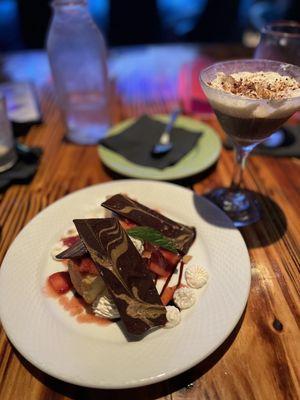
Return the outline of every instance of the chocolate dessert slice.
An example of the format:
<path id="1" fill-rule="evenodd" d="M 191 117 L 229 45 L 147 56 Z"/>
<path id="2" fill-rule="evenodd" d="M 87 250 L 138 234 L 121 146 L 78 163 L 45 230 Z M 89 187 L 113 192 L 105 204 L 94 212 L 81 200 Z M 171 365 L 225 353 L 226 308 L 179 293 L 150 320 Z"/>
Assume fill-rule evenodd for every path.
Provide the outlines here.
<path id="1" fill-rule="evenodd" d="M 60 260 L 76 258 L 84 256 L 88 254 L 86 247 L 82 241 L 83 240 L 79 240 L 67 249 L 56 255 L 56 258 Z"/>
<path id="2" fill-rule="evenodd" d="M 116 218 L 106 218 L 102 219 L 82 219 L 74 220 L 75 225 L 81 238 L 101 275 L 117 307 L 126 328 L 129 333 L 135 335 L 140 335 L 152 328 L 165 325 L 166 321 L 166 310 L 161 301 L 150 272 L 147 268 L 146 262 L 140 255 L 125 231 Z"/>
<path id="3" fill-rule="evenodd" d="M 122 194 L 116 194 L 101 204 L 102 206 L 131 221 L 141 226 L 145 226 L 153 228 L 161 232 L 165 236 L 171 239 L 175 244 L 177 250 L 183 254 L 187 253 L 195 238 L 196 232 L 194 227 L 190 227 L 174 221 L 153 210 Z"/>
<path id="4" fill-rule="evenodd" d="M 186 254 L 188 251 L 195 238 L 196 232 L 194 227 L 190 227 L 174 221 L 151 209 L 137 202 L 122 194 L 118 194 L 113 196 L 102 204 L 102 206 L 114 212 L 122 217 L 126 218 L 141 226 L 145 226 L 153 228 L 159 231 L 174 242 L 177 249 L 181 254 Z M 88 253 L 84 243 L 80 240 L 67 249 L 56 256 L 59 259 L 67 259 L 81 257 Z"/>

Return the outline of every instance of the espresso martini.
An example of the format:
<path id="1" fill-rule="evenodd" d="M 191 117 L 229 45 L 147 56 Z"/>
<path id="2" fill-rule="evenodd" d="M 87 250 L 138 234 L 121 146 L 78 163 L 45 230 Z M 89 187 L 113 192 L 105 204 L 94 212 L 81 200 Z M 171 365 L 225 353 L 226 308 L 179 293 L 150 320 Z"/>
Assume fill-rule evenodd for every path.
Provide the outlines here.
<path id="1" fill-rule="evenodd" d="M 201 85 L 224 131 L 231 137 L 235 153 L 235 163 L 231 185 L 227 187 L 216 188 L 205 195 L 227 213 L 237 227 L 249 225 L 259 220 L 261 216 L 261 209 L 257 198 L 254 193 L 244 188 L 243 181 L 243 173 L 249 154 L 257 145 L 265 140 L 296 112 L 300 110 L 300 68 L 294 65 L 268 60 L 232 60 L 214 64 L 201 72 Z"/>
<path id="2" fill-rule="evenodd" d="M 210 97 L 210 102 L 224 131 L 228 133 L 236 143 L 246 146 L 263 141 L 273 132 L 281 126 L 295 111 L 295 103 L 289 100 L 300 96 L 300 85 L 298 81 L 292 77 L 284 75 L 272 71 L 262 72 L 264 71 L 252 72 L 242 71 L 231 74 L 226 74 L 222 72 L 218 72 L 215 78 L 211 81 L 207 83 L 210 88 L 217 89 Z M 220 92 L 225 92 L 232 96 L 220 96 Z"/>

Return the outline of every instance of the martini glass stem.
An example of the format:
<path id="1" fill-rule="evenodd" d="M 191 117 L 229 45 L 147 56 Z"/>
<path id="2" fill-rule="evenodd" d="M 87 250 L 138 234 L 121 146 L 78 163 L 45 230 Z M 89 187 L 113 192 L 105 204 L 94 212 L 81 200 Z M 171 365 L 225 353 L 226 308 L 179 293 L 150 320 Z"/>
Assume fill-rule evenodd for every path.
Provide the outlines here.
<path id="1" fill-rule="evenodd" d="M 234 143 L 235 156 L 235 160 L 233 176 L 231 184 L 229 188 L 218 188 L 209 193 L 208 198 L 220 207 L 234 222 L 235 226 L 240 227 L 248 225 L 257 221 L 260 217 L 260 209 L 256 199 L 252 192 L 243 188 L 243 174 L 246 164 L 247 159 L 251 151 L 258 143 L 253 144 L 246 146 L 244 146 L 238 143 Z"/>
<path id="2" fill-rule="evenodd" d="M 253 146 L 250 147 L 252 148 L 242 146 L 235 144 L 234 149 L 235 147 L 235 160 L 233 176 L 230 188 L 236 190 L 238 189 L 242 187 L 243 187 L 243 175 L 245 168 L 247 159 L 249 154 L 253 148 Z"/>

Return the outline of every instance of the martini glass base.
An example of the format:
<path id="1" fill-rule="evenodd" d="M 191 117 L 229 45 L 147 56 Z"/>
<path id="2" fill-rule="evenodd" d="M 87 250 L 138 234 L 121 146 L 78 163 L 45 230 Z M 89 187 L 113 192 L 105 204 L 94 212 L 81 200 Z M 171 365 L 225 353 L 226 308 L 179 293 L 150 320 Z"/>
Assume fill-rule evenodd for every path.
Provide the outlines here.
<path id="1" fill-rule="evenodd" d="M 254 223 L 258 221 L 261 217 L 261 213 L 259 203 L 255 197 L 252 192 L 243 189 L 223 188 L 217 188 L 204 196 L 211 201 L 224 211 L 230 218 L 233 222 L 236 227 L 241 227 L 249 225 Z"/>

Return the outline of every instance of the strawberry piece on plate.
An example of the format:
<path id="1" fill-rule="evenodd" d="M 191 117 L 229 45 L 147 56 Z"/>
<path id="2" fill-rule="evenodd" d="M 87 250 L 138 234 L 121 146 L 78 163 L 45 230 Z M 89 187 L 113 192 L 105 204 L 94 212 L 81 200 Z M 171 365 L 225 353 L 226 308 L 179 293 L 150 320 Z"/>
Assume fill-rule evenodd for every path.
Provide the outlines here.
<path id="1" fill-rule="evenodd" d="M 48 277 L 49 281 L 49 282 L 54 291 L 59 294 L 63 294 L 67 292 L 71 289 L 72 285 L 70 278 L 69 273 L 65 271 L 60 271 L 62 272 L 57 272 Z"/>
<path id="2" fill-rule="evenodd" d="M 148 267 L 151 271 L 155 273 L 161 277 L 168 277 L 171 271 L 170 272 L 170 267 L 168 263 L 160 251 L 161 250 L 154 250 L 151 254 L 151 256 L 150 261 Z"/>
<path id="3" fill-rule="evenodd" d="M 163 304 L 164 305 L 166 306 L 173 298 L 175 290 L 177 289 L 177 285 L 175 285 L 171 287 L 166 287 L 161 295 L 161 300 Z"/>
<path id="4" fill-rule="evenodd" d="M 178 253 L 173 253 L 168 250 L 165 249 L 154 245 L 148 242 L 146 242 L 145 241 L 144 246 L 145 251 L 147 251 L 151 253 L 157 250 L 159 250 L 169 265 L 170 268 L 168 269 L 173 269 L 178 263 L 180 261 L 181 257 Z"/>
<path id="5" fill-rule="evenodd" d="M 119 222 L 120 224 L 123 228 L 123 229 L 127 230 L 131 228 L 138 226 L 134 223 L 125 218 L 119 218 Z"/>
<path id="6" fill-rule="evenodd" d="M 165 249 L 160 248 L 160 251 L 168 263 L 170 267 L 174 268 L 178 263 L 180 259 L 181 258 L 179 254 L 173 253 Z"/>

